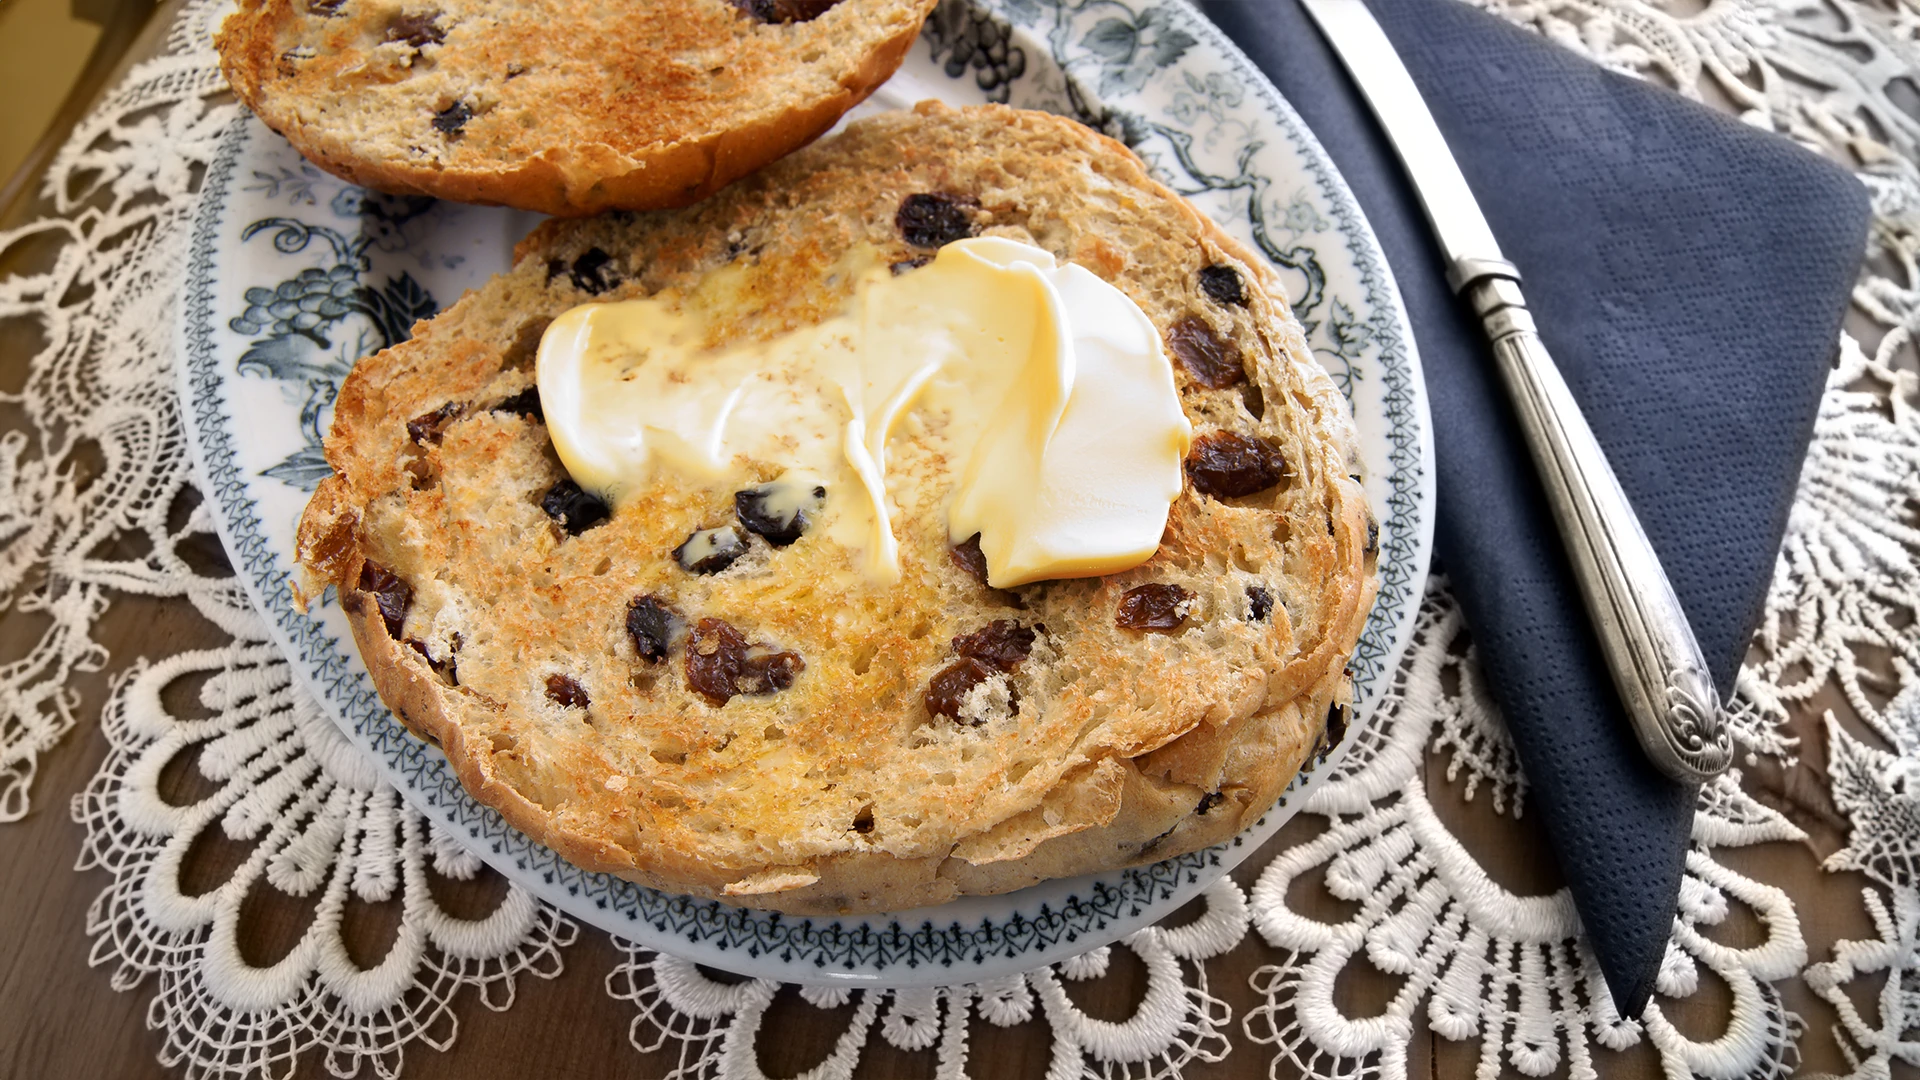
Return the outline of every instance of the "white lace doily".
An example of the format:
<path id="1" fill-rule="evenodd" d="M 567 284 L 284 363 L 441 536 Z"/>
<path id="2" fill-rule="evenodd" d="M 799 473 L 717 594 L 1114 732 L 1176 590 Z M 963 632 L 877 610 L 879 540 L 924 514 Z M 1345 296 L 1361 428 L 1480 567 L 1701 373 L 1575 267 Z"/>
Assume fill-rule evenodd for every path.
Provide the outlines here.
<path id="1" fill-rule="evenodd" d="M 1105 977 L 1110 949 L 999 983 L 893 993 L 801 992 L 820 1009 L 852 1006 L 852 1020 L 813 1077 L 848 1077 L 872 1040 L 933 1052 L 938 1077 L 967 1077 L 970 1020 L 1005 1026 L 1043 1017 L 1053 1034 L 1051 1078 L 1175 1076 L 1192 1060 L 1265 1055 L 1250 1074 L 1405 1078 L 1416 1029 L 1478 1047 L 1480 1073 L 1595 1075 L 1596 1054 L 1650 1042 L 1669 1077 L 1777 1077 L 1793 1071 L 1804 1030 L 1774 985 L 1798 977 L 1840 1017 L 1830 1037 L 1861 1079 L 1920 1066 L 1920 741 L 1920 530 L 1920 427 L 1910 346 L 1920 320 L 1920 121 L 1899 102 L 1920 96 L 1920 5 L 1728 0 L 1668 7 L 1631 0 L 1482 0 L 1489 8 L 1617 68 L 1730 104 L 1751 124 L 1783 133 L 1853 165 L 1874 196 L 1873 252 L 1855 301 L 1880 338 L 1870 356 L 1848 339 L 1825 399 L 1753 662 L 1742 671 L 1734 709 L 1749 767 L 1796 762 L 1786 711 L 1837 686 L 1863 726 L 1827 720 L 1828 778 L 1851 832 L 1826 867 L 1864 874 L 1863 908 L 1878 935 L 1810 958 L 1791 896 L 1716 859 L 1723 850 L 1803 835 L 1729 776 L 1703 790 L 1660 996 L 1688 1000 L 1708 974 L 1729 990 L 1730 1012 L 1709 1041 L 1690 1040 L 1654 1004 L 1639 1022 L 1615 1016 L 1566 893 L 1522 897 L 1490 878 L 1444 822 L 1434 800 L 1480 799 L 1517 818 L 1526 790 L 1444 584 L 1434 585 L 1384 718 L 1310 806 L 1326 830 L 1274 858 L 1249 894 L 1228 880 L 1209 890 L 1199 919 L 1127 938 L 1148 976 L 1131 1019 L 1093 1019 L 1068 998 L 1066 984 Z M 93 957 L 120 990 L 148 995 L 162 1061 L 193 1077 L 290 1076 L 300 1067 L 395 1077 L 410 1043 L 453 1044 L 469 998 L 506 1010 L 521 974 L 555 975 L 578 928 L 512 888 L 477 915 L 443 909 L 429 879 L 470 877 L 478 867 L 375 779 L 297 689 L 232 578 L 197 574 L 181 551 L 211 529 L 200 511 L 172 523 L 192 484 L 174 390 L 172 329 L 195 183 L 231 113 L 207 42 L 219 5 L 201 0 L 175 26 L 162 56 L 142 64 L 78 127 L 46 176 L 49 217 L 0 236 L 0 247 L 49 242 L 57 252 L 44 272 L 0 279 L 0 319 L 25 318 L 44 335 L 18 404 L 29 423 L 0 437 L 0 589 L 17 610 L 39 612 L 50 627 L 26 657 L 0 668 L 0 822 L 29 811 L 36 759 L 78 722 L 71 675 L 122 665 L 101 721 L 112 751 L 72 809 L 88 836 L 78 864 L 112 876 L 88 913 Z M 606 990 L 631 1006 L 634 1047 L 671 1052 L 678 1077 L 759 1077 L 753 1042 L 777 988 L 765 982 L 717 983 L 689 964 L 626 945 Z M 219 649 L 110 659 L 91 634 L 117 592 L 186 598 L 231 640 Z M 257 968 L 240 951 L 243 898 L 261 885 L 312 905 L 306 931 L 279 962 Z M 1237 947 L 1251 926 L 1286 958 L 1255 975 L 1258 1005 L 1238 1018 L 1207 986 L 1207 961 Z M 400 927 L 386 955 L 363 967 L 343 942 L 342 914 L 351 902 L 399 902 Z M 252 847 L 216 887 L 189 897 L 177 884 L 186 852 L 209 830 Z M 1336 1005 L 1335 978 L 1358 963 L 1403 980 L 1382 1013 L 1354 1017 Z M 1310 875 L 1356 912 L 1331 924 L 1294 909 L 1289 896 Z M 183 804 L 160 797 L 162 773 L 189 756 L 207 784 Z M 1729 947 L 1711 934 L 1742 910 L 1763 930 L 1755 944 Z M 201 718 L 170 713 L 160 691 L 197 682 Z M 1443 793 L 1426 789 L 1428 753 L 1447 760 Z M 92 446 L 105 468 L 75 465 Z"/>

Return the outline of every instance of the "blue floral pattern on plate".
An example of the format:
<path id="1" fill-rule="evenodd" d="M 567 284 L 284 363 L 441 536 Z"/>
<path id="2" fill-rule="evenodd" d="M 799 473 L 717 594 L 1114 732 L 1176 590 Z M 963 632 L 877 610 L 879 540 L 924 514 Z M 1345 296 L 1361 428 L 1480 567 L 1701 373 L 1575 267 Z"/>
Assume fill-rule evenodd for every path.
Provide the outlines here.
<path id="1" fill-rule="evenodd" d="M 513 881 L 593 925 L 672 953 L 744 973 L 807 983 L 930 985 L 990 978 L 1039 966 L 1115 939 L 1175 910 L 1271 836 L 1353 740 L 1352 734 L 1306 768 L 1270 814 L 1231 843 L 1153 864 L 890 916 L 804 919 L 667 894 L 569 865 L 467 796 L 440 752 L 409 736 L 377 698 L 338 609 L 327 603 L 300 615 L 289 600 L 294 529 L 309 492 L 327 473 L 319 448 L 339 385 L 355 359 L 406 338 L 413 323 L 510 262 L 512 245 L 537 220 L 532 215 L 366 192 L 321 173 L 250 116 L 235 122 L 207 176 L 192 241 L 181 328 L 182 392 L 188 427 L 224 542 L 281 647 L 323 708 L 413 804 Z M 1381 521 L 1381 594 L 1352 665 L 1362 723 L 1405 646 L 1426 572 L 1432 517 L 1430 442 L 1423 392 L 1402 309 L 1382 257 L 1349 192 L 1296 116 L 1228 41 L 1184 5 L 1106 0 L 942 0 L 908 63 L 859 114 L 935 96 L 958 104 L 991 100 L 1068 114 L 1126 143 L 1167 183 L 1280 268 L 1312 346 L 1356 407 L 1365 481 Z"/>

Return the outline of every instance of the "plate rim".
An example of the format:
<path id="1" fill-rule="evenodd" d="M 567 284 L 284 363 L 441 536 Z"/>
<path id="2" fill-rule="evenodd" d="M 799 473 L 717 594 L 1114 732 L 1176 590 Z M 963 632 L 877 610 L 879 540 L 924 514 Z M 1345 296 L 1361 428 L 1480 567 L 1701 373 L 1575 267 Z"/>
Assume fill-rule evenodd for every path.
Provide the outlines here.
<path id="1" fill-rule="evenodd" d="M 363 742 L 335 693 L 354 677 L 350 671 L 329 687 L 286 620 L 291 615 L 331 642 L 319 623 L 293 613 L 286 594 L 291 568 L 275 576 L 258 519 L 244 520 L 255 508 L 245 489 L 256 478 L 238 477 L 238 466 L 213 467 L 219 448 L 202 445 L 223 401 L 225 374 L 216 370 L 221 351 L 212 343 L 216 245 L 232 203 L 231 176 L 249 140 L 262 129 L 243 111 L 220 136 L 220 146 L 205 176 L 195 207 L 177 335 L 179 350 L 178 381 L 190 451 L 202 485 L 216 512 L 210 516 L 247 592 L 297 679 L 343 735 L 413 807 L 509 879 L 587 923 L 670 954 L 735 970 L 723 938 L 716 957 L 711 942 L 731 924 L 754 918 L 807 931 L 817 924 L 846 935 L 871 934 L 876 923 L 897 933 L 917 921 L 922 932 L 935 930 L 932 922 L 915 916 L 971 907 L 1000 906 L 1020 893 L 964 898 L 952 905 L 895 914 L 816 918 L 786 916 L 661 893 L 669 905 L 684 900 L 680 914 L 707 917 L 707 937 L 694 941 L 642 917 L 614 927 L 583 898 L 576 903 L 530 881 L 513 854 L 484 850 L 485 839 L 450 822 L 429 791 L 420 790 L 388 757 Z M 1143 8 L 1177 8 L 1277 118 L 1297 153 L 1314 164 L 1322 195 L 1334 215 L 1370 304 L 1389 311 L 1399 353 L 1398 373 L 1407 383 L 1415 456 L 1412 492 L 1396 491 L 1389 505 L 1395 517 L 1412 519 L 1411 536 L 1396 528 L 1382 544 L 1383 568 L 1389 543 L 1410 544 L 1410 558 L 1395 561 L 1405 572 L 1395 583 L 1399 604 L 1387 603 L 1389 583 L 1382 577 L 1381 596 L 1368 620 L 1383 619 L 1386 644 L 1358 663 L 1372 663 L 1370 689 L 1354 726 L 1373 722 L 1392 667 L 1410 639 L 1431 552 L 1433 508 L 1432 430 L 1422 375 L 1406 311 L 1380 245 L 1348 185 L 1316 138 L 1277 90 L 1216 27 L 1179 0 L 1144 0 Z M 1095 892 L 1112 879 L 1169 868 L 1170 881 L 1149 882 L 1148 891 L 1164 898 L 1146 905 L 1156 913 L 1138 923 L 1147 926 L 1205 889 L 1193 871 L 1236 864 L 1260 844 L 1249 840 L 1274 813 L 1272 809 L 1254 826 L 1227 843 L 1153 864 L 1034 886 L 1056 890 L 1082 881 Z M 793 961 L 749 963 L 757 977 L 800 983 L 881 987 L 935 986 L 956 981 L 947 965 L 928 963 L 924 971 L 910 959 L 903 974 L 897 963 L 870 964 L 852 971 L 795 970 Z M 960 972 L 970 982 L 1038 967 L 1121 937 L 1136 927 L 1130 920 L 1123 929 L 1100 929 L 1013 951 L 997 966 L 989 956 Z M 1355 730 L 1298 781 L 1273 809 L 1303 801 L 1311 788 L 1338 771 L 1341 759 L 1359 741 Z M 630 890 L 655 891 L 606 875 L 590 875 L 555 858 L 579 876 L 606 877 Z M 513 832 L 489 807 L 473 802 L 502 829 Z M 1387 346 L 1380 349 L 1382 364 L 1393 374 Z M 440 756 L 415 739 L 421 756 Z M 1005 0 L 980 0 L 998 12 Z M 1277 823 L 1258 838 L 1263 841 L 1279 828 Z M 521 837 L 529 846 L 548 851 L 529 838 Z M 1061 916 L 1042 903 L 1040 913 Z M 371 696 L 369 684 L 354 697 Z M 1013 923 L 1022 916 L 1009 904 Z M 1207 885 L 1226 873 L 1208 874 Z M 252 570 L 264 557 L 265 572 Z M 386 711 L 374 696 L 374 709 Z"/>

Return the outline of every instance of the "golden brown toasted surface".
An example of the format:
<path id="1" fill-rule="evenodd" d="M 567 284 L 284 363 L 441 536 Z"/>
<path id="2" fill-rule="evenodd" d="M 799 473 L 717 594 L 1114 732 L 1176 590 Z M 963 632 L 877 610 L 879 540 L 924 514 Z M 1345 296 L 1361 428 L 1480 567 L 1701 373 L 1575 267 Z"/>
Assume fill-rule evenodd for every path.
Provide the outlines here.
<path id="1" fill-rule="evenodd" d="M 935 0 L 618 0 L 242 0 L 216 39 L 229 83 L 250 108 L 319 166 L 354 183 L 387 190 L 564 214 L 686 205 L 819 136 L 896 70 Z"/>
<path id="2" fill-rule="evenodd" d="M 1170 856 L 1231 837 L 1274 802 L 1349 689 L 1343 669 L 1372 601 L 1374 554 L 1345 402 L 1309 355 L 1271 271 L 1147 175 L 1128 150 L 1066 119 L 996 107 L 954 111 L 932 104 L 862 122 L 689 210 L 548 223 L 521 244 L 515 267 L 416 330 L 413 340 L 360 362 L 340 393 L 326 454 L 338 474 L 321 485 L 301 525 L 301 560 L 321 580 L 338 585 L 380 693 L 407 725 L 441 744 L 471 792 L 576 863 L 673 890 L 798 912 L 886 911 Z M 857 251 L 903 266 L 964 232 L 1013 236 L 1087 267 L 1128 294 L 1165 335 L 1196 448 L 1157 554 L 1118 575 L 992 590 L 963 566 L 929 486 L 901 488 L 899 584 L 851 585 L 854 554 L 814 532 L 778 549 L 762 541 L 721 573 L 689 573 L 671 554 L 691 532 L 733 521 L 735 488 L 664 473 L 590 527 L 570 529 L 546 508 L 566 478 L 531 402 L 533 354 L 548 320 L 578 303 L 721 290 L 737 314 L 714 344 L 766 338 L 839 312 L 854 278 L 834 270 Z M 983 631 L 1020 657 L 1009 674 L 988 671 L 958 719 L 929 710 L 929 684 L 983 649 Z M 765 692 L 712 700 L 699 677 L 730 640 L 721 623 L 792 678 L 745 676 Z M 889 468 L 912 474 L 919 448 L 910 434 L 889 444 Z M 946 231 L 921 224 L 932 196 Z M 744 478 L 770 479 L 765 463 L 745 462 Z"/>

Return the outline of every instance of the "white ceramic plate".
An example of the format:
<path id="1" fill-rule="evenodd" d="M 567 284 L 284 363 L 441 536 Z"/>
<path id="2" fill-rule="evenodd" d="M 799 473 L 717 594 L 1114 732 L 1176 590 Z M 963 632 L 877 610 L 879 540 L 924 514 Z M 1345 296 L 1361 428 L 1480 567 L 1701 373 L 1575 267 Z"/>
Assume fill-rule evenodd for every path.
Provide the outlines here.
<path id="1" fill-rule="evenodd" d="M 745 974 L 798 982 L 905 986 L 975 981 L 1030 969 L 1121 937 L 1177 909 L 1272 835 L 1353 740 L 1308 767 L 1260 823 L 1230 843 L 1144 867 L 1046 883 L 1011 895 L 966 898 L 936 908 L 868 917 L 803 919 L 670 895 L 571 866 L 468 797 L 440 753 L 409 736 L 378 700 L 337 605 L 309 617 L 293 611 L 288 591 L 297 518 L 326 468 L 319 449 L 335 392 L 354 360 L 404 338 L 410 326 L 509 264 L 512 245 L 535 221 L 530 215 L 365 192 L 320 172 L 249 116 L 234 123 L 207 177 L 195 226 L 181 323 L 182 393 L 189 432 L 228 552 L 297 672 L 347 736 L 417 808 L 514 882 L 589 923 L 657 949 Z M 905 67 L 860 112 L 903 106 L 929 96 L 960 104 L 993 100 L 1069 114 L 1131 145 L 1161 178 L 1282 270 L 1316 353 L 1354 404 L 1368 489 L 1381 524 L 1380 595 L 1352 665 L 1363 724 L 1407 642 L 1429 561 L 1433 502 L 1429 423 L 1421 378 L 1399 297 L 1373 235 L 1321 148 L 1273 88 L 1217 30 L 1183 5 L 1152 0 L 942 0 Z"/>

